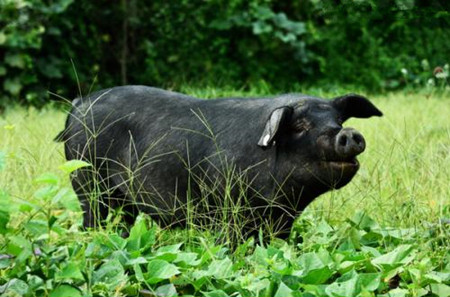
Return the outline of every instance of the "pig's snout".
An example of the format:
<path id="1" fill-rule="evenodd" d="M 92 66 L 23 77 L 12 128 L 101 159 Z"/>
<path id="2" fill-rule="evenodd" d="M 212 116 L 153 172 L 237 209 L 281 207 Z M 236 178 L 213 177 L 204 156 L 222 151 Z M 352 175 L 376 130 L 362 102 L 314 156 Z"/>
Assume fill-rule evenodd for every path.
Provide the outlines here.
<path id="1" fill-rule="evenodd" d="M 352 128 L 344 128 L 336 135 L 335 142 L 335 151 L 338 156 L 343 159 L 349 159 L 354 157 L 360 154 L 365 150 L 365 140 L 362 134 L 356 130 Z"/>

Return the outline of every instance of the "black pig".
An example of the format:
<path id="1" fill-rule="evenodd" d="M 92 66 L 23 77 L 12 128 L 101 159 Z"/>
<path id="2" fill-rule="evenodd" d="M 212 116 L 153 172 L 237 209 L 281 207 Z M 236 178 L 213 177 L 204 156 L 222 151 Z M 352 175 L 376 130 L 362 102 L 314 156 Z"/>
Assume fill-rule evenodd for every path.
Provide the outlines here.
<path id="1" fill-rule="evenodd" d="M 110 208 L 124 207 L 126 220 L 131 224 L 137 211 L 148 213 L 162 226 L 185 225 L 188 217 L 188 207 L 194 207 L 198 218 L 203 221 L 226 207 L 223 200 L 230 199 L 232 203 L 239 203 L 245 219 L 241 229 L 246 236 L 257 231 L 262 223 L 268 223 L 280 238 L 288 235 L 294 219 L 313 199 L 329 190 L 341 188 L 351 180 L 360 167 L 356 157 L 365 150 L 365 139 L 356 129 L 341 127 L 349 117 L 366 118 L 383 114 L 363 96 L 350 94 L 329 100 L 298 94 L 289 94 L 268 98 L 228 98 L 213 100 L 202 100 L 182 94 L 144 86 L 123 86 L 100 91 L 85 97 L 74 100 L 72 110 L 67 120 L 65 129 L 56 139 L 65 142 L 66 159 L 83 159 L 91 163 L 93 167 L 80 169 L 71 175 L 72 183 L 84 210 L 84 227 L 91 227 L 106 217 Z"/>

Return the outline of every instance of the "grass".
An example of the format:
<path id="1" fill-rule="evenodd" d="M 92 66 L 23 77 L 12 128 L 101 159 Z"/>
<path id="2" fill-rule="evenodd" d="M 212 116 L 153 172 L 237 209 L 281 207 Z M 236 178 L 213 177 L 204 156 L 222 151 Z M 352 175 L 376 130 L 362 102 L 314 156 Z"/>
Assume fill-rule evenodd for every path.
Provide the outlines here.
<path id="1" fill-rule="evenodd" d="M 2 211 L 10 216 L 9 224 L 0 235 L 0 255 L 15 255 L 16 265 L 9 258 L 0 257 L 0 285 L 8 295 L 49 296 L 135 296 L 139 291 L 142 296 L 154 296 L 156 289 L 170 297 L 172 293 L 200 296 L 239 296 L 232 292 L 245 296 L 347 296 L 354 294 L 362 296 L 432 296 L 438 292 L 450 295 L 450 244 L 449 240 L 450 196 L 450 98 L 443 96 L 426 97 L 420 94 L 397 93 L 371 98 L 384 113 L 382 118 L 348 120 L 346 125 L 357 128 L 366 137 L 367 149 L 360 157 L 361 169 L 351 183 L 342 189 L 325 194 L 312 203 L 298 221 L 295 230 L 297 244 L 278 241 L 267 247 L 251 241 L 240 244 L 234 252 L 216 243 L 208 233 L 192 234 L 187 231 L 159 231 L 149 226 L 145 218 L 139 219 L 127 241 L 113 234 L 114 228 L 88 233 L 79 231 L 81 216 L 75 197 L 71 191 L 67 168 L 59 169 L 64 162 L 63 145 L 52 141 L 64 125 L 65 113 L 54 109 L 37 110 L 12 107 L 0 118 L 0 150 L 3 154 L 4 168 L 0 172 L 0 189 L 5 203 L 0 202 L 0 223 Z M 252 96 L 258 94 L 212 89 L 185 89 L 188 94 L 205 98 L 234 95 Z M 32 293 L 31 274 L 42 280 L 42 284 L 35 278 L 36 283 Z M 35 246 L 40 248 L 43 259 L 36 259 Z M 345 268 L 344 261 L 351 262 L 350 269 Z M 371 288 L 364 280 L 369 278 L 373 283 Z M 120 258 L 119 253 L 126 254 L 127 261 Z M 65 259 L 62 264 L 57 261 L 59 255 Z M 104 278 L 108 274 L 113 281 Z"/>

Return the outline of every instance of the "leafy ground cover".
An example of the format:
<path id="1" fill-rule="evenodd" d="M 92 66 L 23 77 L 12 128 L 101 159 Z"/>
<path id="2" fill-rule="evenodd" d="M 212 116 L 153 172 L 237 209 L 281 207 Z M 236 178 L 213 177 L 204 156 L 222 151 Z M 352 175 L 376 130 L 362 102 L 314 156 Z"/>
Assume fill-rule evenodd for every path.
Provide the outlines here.
<path id="1" fill-rule="evenodd" d="M 86 232 L 81 230 L 81 214 L 77 200 L 70 186 L 68 174 L 83 163 L 64 161 L 62 145 L 51 141 L 63 125 L 65 113 L 52 109 L 43 110 L 11 108 L 0 119 L 0 285 L 1 296 L 235 296 L 450 296 L 450 188 L 448 184 L 450 177 L 450 99 L 442 95 L 427 97 L 417 94 L 395 94 L 373 99 L 386 115 L 382 118 L 371 120 L 352 120 L 348 125 L 354 126 L 365 135 L 368 145 L 367 151 L 360 158 L 362 168 L 351 184 L 341 190 L 324 195 L 312 204 L 296 222 L 289 242 L 275 239 L 269 244 L 263 244 L 257 237 L 240 243 L 234 248 L 218 239 L 221 235 L 194 230 L 161 230 L 144 215 L 139 216 L 127 239 L 121 238 L 120 218 L 111 217 L 104 229 Z M 190 94 L 206 97 L 236 94 L 236 91 L 188 90 Z"/>

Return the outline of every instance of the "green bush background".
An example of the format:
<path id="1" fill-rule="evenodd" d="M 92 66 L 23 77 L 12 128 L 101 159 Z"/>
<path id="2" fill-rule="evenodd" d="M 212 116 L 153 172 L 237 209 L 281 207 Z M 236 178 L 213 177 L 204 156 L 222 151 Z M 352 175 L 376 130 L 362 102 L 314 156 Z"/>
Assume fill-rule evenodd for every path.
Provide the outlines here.
<path id="1" fill-rule="evenodd" d="M 433 68 L 449 63 L 450 43 L 450 5 L 445 1 L 398 0 L 394 1 L 349 0 L 333 1 L 304 0 L 300 1 L 214 0 L 139 1 L 135 0 L 108 1 L 68 0 L 0 0 L 0 104 L 12 101 L 40 106 L 54 98 L 49 92 L 71 99 L 80 92 L 84 94 L 90 90 L 124 84 L 142 84 L 173 88 L 185 83 L 200 85 L 229 85 L 243 89 L 262 82 L 275 90 L 286 91 L 305 86 L 328 88 L 335 86 L 349 86 L 376 92 L 415 86 L 424 86 L 433 75 Z"/>

